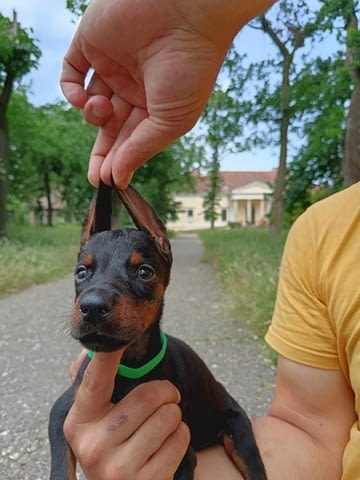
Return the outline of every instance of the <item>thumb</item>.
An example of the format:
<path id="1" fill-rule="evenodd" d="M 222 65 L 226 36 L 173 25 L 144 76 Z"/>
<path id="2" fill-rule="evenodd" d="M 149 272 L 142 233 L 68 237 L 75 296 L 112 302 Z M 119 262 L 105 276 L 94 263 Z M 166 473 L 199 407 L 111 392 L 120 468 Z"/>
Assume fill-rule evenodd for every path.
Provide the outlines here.
<path id="1" fill-rule="evenodd" d="M 74 423 L 78 424 L 91 422 L 104 415 L 112 407 L 111 400 L 114 387 L 114 379 L 116 375 L 117 367 L 125 350 L 121 350 L 110 353 L 96 353 L 94 357 L 90 362 L 84 374 L 83 380 L 79 387 L 72 407 L 69 414 L 73 417 Z"/>

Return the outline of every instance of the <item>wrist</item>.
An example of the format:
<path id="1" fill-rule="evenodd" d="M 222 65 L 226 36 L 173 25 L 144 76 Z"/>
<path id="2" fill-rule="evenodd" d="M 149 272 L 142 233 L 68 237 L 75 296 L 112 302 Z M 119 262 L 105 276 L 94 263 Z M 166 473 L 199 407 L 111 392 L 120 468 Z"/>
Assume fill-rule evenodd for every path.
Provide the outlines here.
<path id="1" fill-rule="evenodd" d="M 212 39 L 214 42 L 227 48 L 241 28 L 254 18 L 261 14 L 273 4 L 275 0 L 197 0 L 195 3 L 194 0 L 178 0 L 178 5 L 179 9 L 183 14 L 198 31 L 208 38 Z"/>

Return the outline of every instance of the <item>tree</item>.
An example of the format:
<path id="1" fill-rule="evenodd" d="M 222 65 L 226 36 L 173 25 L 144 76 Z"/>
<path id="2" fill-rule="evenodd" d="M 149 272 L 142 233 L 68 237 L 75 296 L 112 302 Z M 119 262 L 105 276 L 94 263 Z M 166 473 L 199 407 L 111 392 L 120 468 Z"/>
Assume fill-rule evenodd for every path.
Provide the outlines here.
<path id="1" fill-rule="evenodd" d="M 69 218 L 78 212 L 81 219 L 92 194 L 92 190 L 89 184 L 85 181 L 89 154 L 96 135 L 95 129 L 85 123 L 77 110 L 67 108 L 64 102 L 35 107 L 29 102 L 23 91 L 14 93 L 9 109 L 9 121 L 11 128 L 10 140 L 11 144 L 11 159 L 9 174 L 11 185 L 10 202 L 15 208 L 19 208 L 21 201 L 28 205 L 28 211 L 36 211 L 40 214 L 42 209 L 40 199 L 46 198 L 46 221 L 48 225 L 53 225 L 53 208 L 52 201 L 54 192 L 61 197 L 65 210 L 65 215 Z"/>
<path id="2" fill-rule="evenodd" d="M 237 101 L 231 95 L 231 84 L 224 90 L 218 84 L 212 94 L 202 116 L 201 121 L 206 130 L 203 136 L 206 146 L 209 152 L 209 159 L 205 165 L 209 181 L 209 189 L 204 198 L 204 215 L 206 220 L 210 221 L 211 228 L 214 228 L 218 213 L 219 195 L 221 187 L 220 168 L 220 161 L 222 156 L 226 152 L 232 151 L 235 147 L 236 143 L 236 138 L 241 134 L 242 128 L 239 121 L 240 109 Z"/>
<path id="3" fill-rule="evenodd" d="M 322 6 L 317 15 L 317 21 L 322 31 L 336 32 L 337 37 L 341 43 L 345 45 L 345 54 L 344 63 L 350 75 L 352 90 L 348 112 L 344 150 L 343 167 L 345 184 L 349 185 L 360 180 L 360 34 L 358 20 L 359 8 L 359 4 L 353 0 L 322 0 Z"/>
<path id="4" fill-rule="evenodd" d="M 345 17 L 347 37 L 347 44 L 346 65 L 349 70 L 353 86 L 348 115 L 345 142 L 343 168 L 344 172 L 345 184 L 349 185 L 360 180 L 360 35 L 358 18 L 356 12 L 355 3 L 351 1 L 346 10 Z"/>
<path id="5" fill-rule="evenodd" d="M 289 178 L 286 191 L 286 199 L 288 216 L 291 220 L 314 201 L 360 179 L 360 108 L 358 94 L 359 90 L 360 52 L 359 31 L 357 25 L 357 14 L 354 2 L 333 0 L 324 2 L 315 17 L 313 25 L 308 25 L 308 29 L 315 33 L 315 38 L 329 43 L 329 38 L 337 39 L 337 51 L 327 58 L 323 59 L 318 58 L 303 69 L 294 87 L 294 96 L 298 102 L 307 105 L 307 114 L 303 116 L 304 122 L 304 141 L 300 150 L 289 167 Z"/>
<path id="6" fill-rule="evenodd" d="M 243 137 L 243 125 L 241 121 L 241 116 L 244 109 L 244 104 L 239 101 L 237 97 L 237 92 L 242 90 L 247 77 L 246 71 L 242 67 L 242 58 L 233 47 L 228 54 L 222 71 L 227 73 L 227 78 L 220 78 L 213 91 L 210 97 L 201 119 L 200 124 L 204 131 L 202 138 L 204 142 L 207 153 L 208 161 L 203 165 L 207 171 L 207 175 L 209 180 L 209 189 L 204 198 L 204 215 L 206 220 L 210 221 L 211 228 L 214 228 L 218 214 L 219 196 L 221 188 L 220 166 L 222 156 L 227 153 L 244 150 L 246 141 L 240 141 Z"/>
<path id="7" fill-rule="evenodd" d="M 272 209 L 270 217 L 270 232 L 274 234 L 278 233 L 282 226 L 284 211 L 284 196 L 287 174 L 289 134 L 291 124 L 294 120 L 295 113 L 292 94 L 292 85 L 296 76 L 296 66 L 294 62 L 296 53 L 305 45 L 306 31 L 306 24 L 309 20 L 309 9 L 302 0 L 291 1 L 281 0 L 271 9 L 262 15 L 251 24 L 252 28 L 259 29 L 269 37 L 275 46 L 277 51 L 276 58 L 251 65 L 252 77 L 263 81 L 263 85 L 257 92 L 248 118 L 254 123 L 265 122 L 273 122 L 270 131 L 277 127 L 277 141 L 279 145 L 279 160 L 275 185 L 273 195 Z M 274 73 L 276 72 L 279 79 L 275 80 Z M 268 77 L 269 68 L 272 76 Z"/>
<path id="8" fill-rule="evenodd" d="M 6 203 L 8 187 L 9 147 L 9 131 L 7 117 L 7 111 L 13 89 L 16 81 L 20 79 L 33 68 L 37 66 L 41 53 L 36 45 L 35 40 L 31 37 L 31 33 L 21 27 L 17 21 L 17 16 L 15 12 L 12 21 L 0 14 L 0 239 L 6 235 Z"/>
<path id="9" fill-rule="evenodd" d="M 286 192 L 286 210 L 288 220 L 293 221 L 296 217 L 319 197 L 318 193 L 320 189 L 323 195 L 329 194 L 341 188 L 343 184 L 342 161 L 343 157 L 346 119 L 346 105 L 351 95 L 350 80 L 348 72 L 344 67 L 343 56 L 339 53 L 333 58 L 317 59 L 309 65 L 305 65 L 292 90 L 299 109 L 304 109 L 303 121 L 304 125 L 302 130 L 303 140 L 302 146 L 289 165 Z M 314 198 L 314 191 L 318 192 Z"/>

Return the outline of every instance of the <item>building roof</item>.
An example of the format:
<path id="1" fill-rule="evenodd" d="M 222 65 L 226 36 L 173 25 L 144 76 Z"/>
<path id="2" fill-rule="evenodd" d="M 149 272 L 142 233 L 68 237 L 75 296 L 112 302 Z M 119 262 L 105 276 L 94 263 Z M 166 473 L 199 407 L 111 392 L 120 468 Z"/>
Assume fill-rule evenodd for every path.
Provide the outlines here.
<path id="1" fill-rule="evenodd" d="M 222 191 L 228 193 L 237 188 L 256 182 L 260 182 L 268 184 L 273 184 L 276 178 L 277 170 L 275 169 L 269 171 L 220 171 L 220 175 L 223 181 L 223 186 Z M 207 192 L 209 189 L 209 178 L 200 176 L 198 171 L 191 174 L 197 179 L 194 186 L 196 193 L 201 194 Z"/>

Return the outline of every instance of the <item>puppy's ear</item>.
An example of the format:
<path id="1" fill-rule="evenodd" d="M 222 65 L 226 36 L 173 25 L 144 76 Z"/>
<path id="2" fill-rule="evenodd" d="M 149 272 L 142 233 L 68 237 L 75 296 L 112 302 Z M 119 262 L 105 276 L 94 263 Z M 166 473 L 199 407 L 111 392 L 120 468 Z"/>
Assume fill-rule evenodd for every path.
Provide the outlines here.
<path id="1" fill-rule="evenodd" d="M 171 266 L 172 260 L 171 245 L 167 233 L 166 227 L 157 215 L 155 211 L 139 193 L 135 188 L 130 185 L 124 190 L 119 190 L 114 184 L 114 189 L 115 189 L 122 202 L 125 206 L 136 226 L 140 229 L 148 233 L 154 240 L 161 254 L 167 263 Z"/>
<path id="2" fill-rule="evenodd" d="M 83 247 L 92 234 L 111 229 L 112 201 L 112 194 L 113 188 L 100 181 L 97 192 L 92 200 L 82 227 L 80 247 Z"/>

